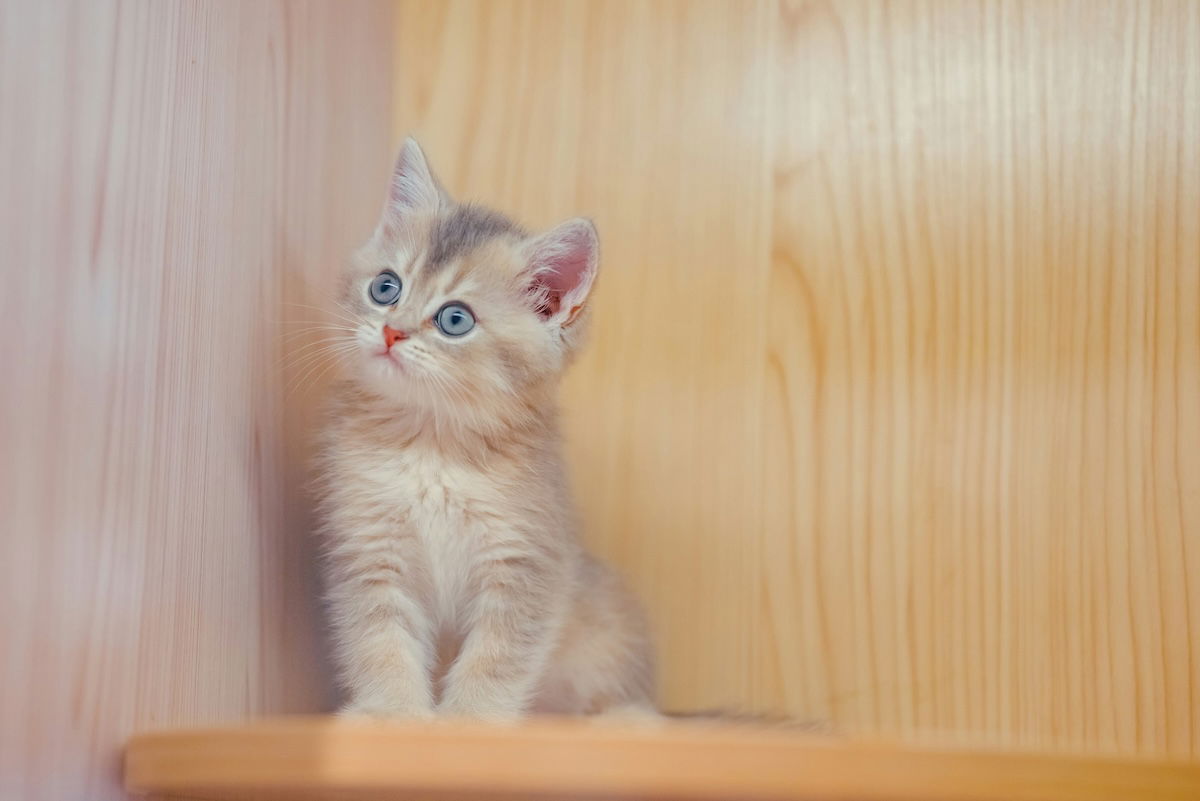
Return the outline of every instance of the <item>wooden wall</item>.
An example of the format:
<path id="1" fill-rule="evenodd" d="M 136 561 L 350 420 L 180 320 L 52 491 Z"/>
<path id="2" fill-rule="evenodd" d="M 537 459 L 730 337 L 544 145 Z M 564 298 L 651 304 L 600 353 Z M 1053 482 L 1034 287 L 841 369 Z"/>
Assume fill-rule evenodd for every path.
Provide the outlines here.
<path id="1" fill-rule="evenodd" d="M 391 4 L 151 2 L 36 3 L 0 3 L 0 352 L 4 371 L 0 415 L 0 799 L 118 799 L 119 749 L 130 730 L 322 708 L 326 702 L 297 455 L 303 445 L 284 447 L 285 413 L 295 434 L 312 400 L 302 389 L 288 398 L 283 370 L 310 313 L 289 303 L 316 303 L 317 290 L 374 222 L 391 159 L 390 96 L 393 23 Z"/>
<path id="2" fill-rule="evenodd" d="M 621 566 L 650 605 L 660 633 L 665 702 L 672 708 L 745 707 L 827 719 L 853 730 L 1045 748 L 1200 755 L 1200 4 L 1192 2 L 810 3 L 748 2 L 434 2 L 403 0 L 397 16 L 396 133 L 415 132 L 450 188 L 543 225 L 579 212 L 596 216 L 605 250 L 592 346 L 567 386 L 570 449 L 591 543 Z"/>

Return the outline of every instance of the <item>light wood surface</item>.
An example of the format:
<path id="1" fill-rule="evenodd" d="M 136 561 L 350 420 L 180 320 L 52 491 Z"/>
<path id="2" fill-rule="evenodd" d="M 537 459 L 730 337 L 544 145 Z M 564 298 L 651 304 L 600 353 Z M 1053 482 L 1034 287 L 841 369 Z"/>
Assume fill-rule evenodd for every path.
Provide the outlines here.
<path id="1" fill-rule="evenodd" d="M 671 708 L 748 707 L 832 720 L 850 730 L 1041 748 L 1200 756 L 1200 2 L 805 3 L 747 2 L 401 2 L 397 16 L 396 134 L 415 132 L 450 188 L 543 225 L 579 212 L 596 217 L 604 250 L 592 345 L 566 387 L 570 452 L 590 542 L 619 565 L 651 607 L 661 641 L 664 699 Z"/>
<path id="2" fill-rule="evenodd" d="M 0 2 L 0 364 L 0 799 L 15 801 L 122 799 L 118 751 L 133 728 L 239 720 L 256 713 L 323 710 L 327 702 L 299 472 L 284 445 L 285 365 L 308 311 L 287 303 L 313 303 L 322 277 L 334 273 L 351 246 L 371 229 L 390 160 L 391 5 L 385 4 L 146 2 L 30 2 Z M 293 427 L 312 402 L 301 390 L 287 399 Z"/>
<path id="3" fill-rule="evenodd" d="M 464 799 L 537 798 L 842 801 L 1191 801 L 1200 795 L 1200 764 L 1106 760 L 1003 753 L 903 748 L 883 744 L 833 740 L 784 730 L 707 725 L 627 725 L 545 720 L 510 728 L 467 724 L 417 725 L 364 725 L 313 719 L 272 721 L 241 728 L 196 730 L 141 735 L 132 740 L 126 752 L 126 783 L 131 791 L 173 793 L 201 799 L 395 799 L 451 796 Z"/>

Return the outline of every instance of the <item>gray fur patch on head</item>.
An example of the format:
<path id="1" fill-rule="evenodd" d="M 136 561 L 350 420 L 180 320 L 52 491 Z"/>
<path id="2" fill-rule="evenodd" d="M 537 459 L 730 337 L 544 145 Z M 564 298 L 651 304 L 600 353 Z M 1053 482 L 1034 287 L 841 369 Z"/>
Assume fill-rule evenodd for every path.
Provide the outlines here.
<path id="1" fill-rule="evenodd" d="M 503 215 L 482 207 L 467 204 L 455 206 L 450 212 L 437 218 L 430 232 L 429 256 L 426 262 L 426 269 L 436 271 L 458 257 L 498 237 L 509 235 L 520 237 L 526 235 L 522 228 Z"/>

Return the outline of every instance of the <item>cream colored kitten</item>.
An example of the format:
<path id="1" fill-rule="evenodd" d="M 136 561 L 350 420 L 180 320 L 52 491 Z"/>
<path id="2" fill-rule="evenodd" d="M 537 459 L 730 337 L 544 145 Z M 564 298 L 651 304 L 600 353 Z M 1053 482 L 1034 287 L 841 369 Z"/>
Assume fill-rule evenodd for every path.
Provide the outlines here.
<path id="1" fill-rule="evenodd" d="M 510 720 L 531 712 L 578 714 L 652 708 L 653 658 L 641 611 L 613 572 L 583 551 L 578 537 L 560 444 L 556 406 L 557 381 L 579 343 L 599 259 L 595 229 L 588 220 L 574 219 L 540 236 L 528 235 L 500 214 L 452 201 L 436 182 L 418 145 L 410 138 L 399 156 L 382 220 L 371 241 L 356 254 L 345 283 L 343 307 L 356 321 L 351 380 L 337 393 L 321 468 L 328 586 L 337 659 L 351 714 L 415 718 L 444 715 Z"/>

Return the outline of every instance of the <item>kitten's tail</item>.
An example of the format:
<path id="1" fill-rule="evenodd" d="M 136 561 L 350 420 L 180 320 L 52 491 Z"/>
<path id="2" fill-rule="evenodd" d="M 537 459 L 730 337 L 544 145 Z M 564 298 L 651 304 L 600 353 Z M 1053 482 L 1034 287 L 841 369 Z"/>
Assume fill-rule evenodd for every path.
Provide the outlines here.
<path id="1" fill-rule="evenodd" d="M 825 735 L 833 735 L 837 732 L 829 721 L 808 719 L 798 719 L 774 713 L 758 713 L 724 709 L 681 711 L 662 712 L 663 716 L 669 720 L 688 721 L 698 721 L 773 728 L 784 728 L 794 731 Z"/>

